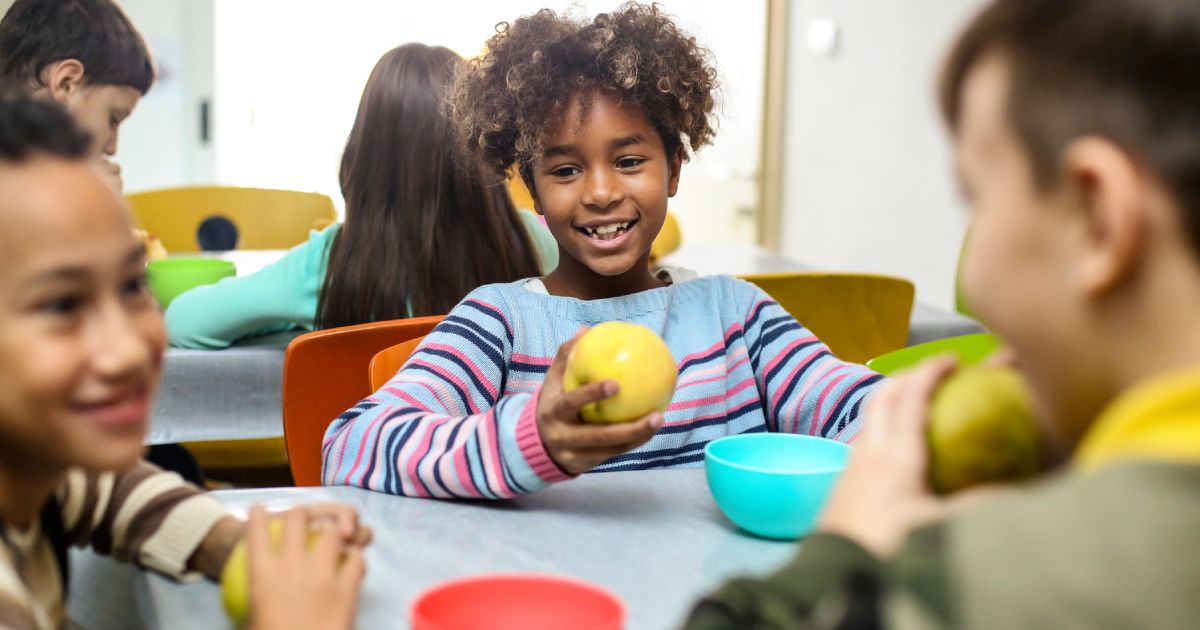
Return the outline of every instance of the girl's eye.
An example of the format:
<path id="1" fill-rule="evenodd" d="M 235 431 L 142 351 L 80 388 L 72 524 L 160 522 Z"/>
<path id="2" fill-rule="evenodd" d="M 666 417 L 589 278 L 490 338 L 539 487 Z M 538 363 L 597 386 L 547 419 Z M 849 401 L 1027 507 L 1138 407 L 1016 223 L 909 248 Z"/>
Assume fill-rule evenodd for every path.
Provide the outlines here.
<path id="1" fill-rule="evenodd" d="M 64 295 L 44 301 L 37 306 L 37 310 L 43 313 L 54 316 L 67 316 L 76 312 L 82 303 L 82 301 L 79 297 L 71 295 Z"/>
<path id="2" fill-rule="evenodd" d="M 573 176 L 579 173 L 581 170 L 574 166 L 561 166 L 551 171 L 551 174 L 556 177 L 565 178 Z"/>
<path id="3" fill-rule="evenodd" d="M 617 161 L 617 167 L 621 169 L 633 169 L 640 165 L 646 161 L 644 158 L 632 157 L 626 157 Z"/>

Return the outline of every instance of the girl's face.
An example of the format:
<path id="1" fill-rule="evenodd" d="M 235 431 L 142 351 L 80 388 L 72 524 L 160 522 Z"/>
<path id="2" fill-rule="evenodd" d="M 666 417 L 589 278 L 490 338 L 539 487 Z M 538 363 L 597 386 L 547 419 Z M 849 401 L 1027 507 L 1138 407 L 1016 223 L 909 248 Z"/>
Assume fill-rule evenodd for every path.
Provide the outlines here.
<path id="1" fill-rule="evenodd" d="M 677 192 L 683 149 L 669 157 L 659 134 L 638 107 L 621 104 L 596 91 L 586 109 L 578 96 L 572 99 L 558 125 L 548 130 L 543 153 L 532 163 L 537 210 L 543 215 L 562 252 L 557 273 L 579 282 L 588 282 L 588 277 L 609 285 L 627 278 L 629 291 L 639 290 L 649 275 L 648 263 L 650 247 L 665 221 L 668 199 Z"/>
<path id="2" fill-rule="evenodd" d="M 158 381 L 166 335 L 160 311 L 146 288 L 144 255 L 122 203 L 91 164 L 48 157 L 34 157 L 23 163 L 0 165 L 0 462 L 27 470 L 57 471 L 72 465 L 94 470 L 112 470 L 130 466 L 142 454 L 149 410 Z"/>

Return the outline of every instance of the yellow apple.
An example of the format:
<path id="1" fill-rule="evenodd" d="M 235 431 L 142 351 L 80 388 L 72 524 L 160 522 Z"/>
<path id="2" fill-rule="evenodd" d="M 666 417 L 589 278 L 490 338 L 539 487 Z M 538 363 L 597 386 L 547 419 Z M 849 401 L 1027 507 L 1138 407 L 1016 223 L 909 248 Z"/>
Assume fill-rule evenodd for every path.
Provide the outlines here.
<path id="1" fill-rule="evenodd" d="M 249 621 L 250 604 L 249 589 L 249 572 L 246 542 L 244 538 L 236 544 L 230 553 L 220 577 L 223 604 L 228 615 L 238 627 L 244 627 Z M 269 521 L 269 532 L 273 546 L 277 549 L 282 545 L 283 529 L 283 519 L 272 517 Z M 309 530 L 307 542 L 311 550 L 320 534 L 317 530 Z"/>
<path id="2" fill-rule="evenodd" d="M 673 396 L 678 373 L 675 360 L 667 346 L 657 334 L 644 326 L 620 321 L 608 321 L 593 327 L 581 337 L 569 355 L 564 376 L 564 390 L 568 392 L 587 384 L 607 380 L 618 382 L 619 390 L 616 396 L 585 406 L 581 412 L 581 418 L 590 423 L 617 423 L 634 421 L 654 411 L 665 411 Z"/>
<path id="3" fill-rule="evenodd" d="M 1012 368 L 972 366 L 959 369 L 943 383 L 934 396 L 930 409 L 928 435 L 930 449 L 929 478 L 935 492 L 947 494 L 978 484 L 1020 480 L 1035 475 L 1041 469 L 1042 441 L 1034 413 L 1031 393 L 1022 376 Z"/>

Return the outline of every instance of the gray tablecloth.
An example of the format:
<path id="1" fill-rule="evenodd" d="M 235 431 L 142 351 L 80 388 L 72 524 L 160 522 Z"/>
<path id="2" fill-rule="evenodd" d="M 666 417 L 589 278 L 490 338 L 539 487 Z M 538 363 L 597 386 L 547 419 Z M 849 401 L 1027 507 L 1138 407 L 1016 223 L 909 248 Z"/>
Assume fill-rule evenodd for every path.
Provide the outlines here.
<path id="1" fill-rule="evenodd" d="M 593 582 L 615 592 L 627 605 L 629 630 L 677 627 L 696 600 L 734 575 L 769 573 L 794 555 L 797 545 L 755 538 L 738 530 L 721 515 L 712 500 L 701 469 L 592 474 L 555 486 L 544 492 L 506 502 L 453 502 L 402 498 L 346 488 L 289 489 L 214 493 L 225 503 L 237 509 L 259 501 L 281 509 L 299 502 L 334 500 L 355 506 L 377 536 L 367 555 L 368 569 L 358 617 L 358 628 L 406 628 L 409 606 L 418 593 L 445 580 L 492 572 L 538 572 L 564 575 Z M 149 627 L 178 629 L 226 627 L 217 586 L 209 582 L 181 585 L 154 574 L 141 573 L 136 583 L 141 612 Z"/>

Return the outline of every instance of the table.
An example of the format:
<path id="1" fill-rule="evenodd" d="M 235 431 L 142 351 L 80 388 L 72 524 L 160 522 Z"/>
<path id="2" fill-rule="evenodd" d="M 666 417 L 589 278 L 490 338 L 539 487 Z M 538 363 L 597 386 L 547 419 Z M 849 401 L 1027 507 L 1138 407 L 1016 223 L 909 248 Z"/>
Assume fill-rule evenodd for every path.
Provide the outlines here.
<path id="1" fill-rule="evenodd" d="M 228 439 L 250 439 L 282 436 L 282 372 L 286 345 L 298 332 L 267 337 L 221 350 L 198 350 L 170 348 L 166 352 L 162 379 L 151 417 L 146 443 L 153 444 Z"/>
<path id="2" fill-rule="evenodd" d="M 764 575 L 791 559 L 798 545 L 755 538 L 736 529 L 719 512 L 709 494 L 702 468 L 589 474 L 535 494 L 503 502 L 455 502 L 395 497 L 352 488 L 305 488 L 214 492 L 215 497 L 237 510 L 257 501 L 279 509 L 301 502 L 335 500 L 357 507 L 364 522 L 375 529 L 376 538 L 366 555 L 368 566 L 358 618 L 360 628 L 403 628 L 408 624 L 408 607 L 418 593 L 447 579 L 492 572 L 541 572 L 566 575 L 596 583 L 616 593 L 627 605 L 627 629 L 634 630 L 678 627 L 695 601 L 735 575 Z M 153 573 L 141 572 L 135 586 L 143 620 L 150 628 L 227 628 L 219 601 L 219 588 L 208 582 L 181 585 Z"/>
<path id="3" fill-rule="evenodd" d="M 757 245 L 748 244 L 718 243 L 687 244 L 661 260 L 661 264 L 677 266 L 697 271 L 701 275 L 731 274 L 740 275 L 805 271 L 819 271 L 816 267 L 795 261 Z M 976 321 L 962 315 L 920 303 L 915 303 L 910 321 L 909 346 L 940 339 L 985 331 L 984 327 Z"/>

